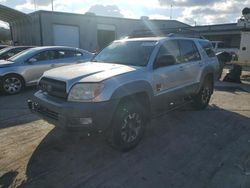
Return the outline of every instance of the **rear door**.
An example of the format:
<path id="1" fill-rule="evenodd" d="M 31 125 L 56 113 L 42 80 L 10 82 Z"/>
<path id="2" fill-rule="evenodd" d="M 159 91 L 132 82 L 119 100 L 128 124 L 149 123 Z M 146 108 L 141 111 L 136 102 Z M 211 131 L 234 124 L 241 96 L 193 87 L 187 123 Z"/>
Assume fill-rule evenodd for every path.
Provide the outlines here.
<path id="1" fill-rule="evenodd" d="M 54 65 L 56 67 L 67 65 L 75 63 L 77 63 L 77 59 L 75 55 L 75 51 L 73 50 L 66 50 L 63 49 L 55 51 L 57 52 L 57 56 L 56 58 L 57 60 Z"/>
<path id="2" fill-rule="evenodd" d="M 79 63 L 86 61 L 90 59 L 90 56 L 88 54 L 84 54 L 84 52 L 81 52 L 77 50 L 72 49 L 63 49 L 59 50 L 56 50 L 57 54 L 56 58 L 57 60 L 54 64 L 53 66 L 56 67 L 61 66 L 74 64 Z"/>
<path id="3" fill-rule="evenodd" d="M 213 67 L 215 71 L 216 77 L 220 75 L 217 74 L 220 74 L 223 69 L 224 65 L 222 62 L 220 65 L 216 56 L 212 47 L 212 45 L 209 41 L 205 41 L 205 40 L 203 41 L 199 41 L 200 47 L 201 45 L 203 59 L 204 59 L 205 64 L 211 64 Z"/>
<path id="4" fill-rule="evenodd" d="M 199 78 L 199 74 L 201 70 L 204 65 L 204 63 L 201 58 L 201 56 L 195 43 L 191 40 L 185 39 L 187 40 L 178 40 L 180 49 L 181 57 L 181 62 L 179 65 L 179 69 L 181 72 L 182 78 L 180 81 L 180 85 L 182 85 L 183 89 L 185 95 L 189 95 L 194 90 L 193 87 L 194 86 L 198 83 Z"/>

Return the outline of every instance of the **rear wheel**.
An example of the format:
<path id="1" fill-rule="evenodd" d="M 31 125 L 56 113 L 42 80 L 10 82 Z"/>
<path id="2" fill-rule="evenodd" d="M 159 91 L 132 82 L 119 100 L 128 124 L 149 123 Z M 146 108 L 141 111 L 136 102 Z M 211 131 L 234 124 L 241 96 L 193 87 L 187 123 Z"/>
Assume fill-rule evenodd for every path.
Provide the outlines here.
<path id="1" fill-rule="evenodd" d="M 198 110 L 200 110 L 204 109 L 208 106 L 211 96 L 213 92 L 213 84 L 212 79 L 208 78 L 204 81 L 204 82 L 199 92 L 193 99 L 193 107 Z"/>
<path id="2" fill-rule="evenodd" d="M 15 94 L 19 93 L 23 89 L 24 85 L 23 79 L 20 76 L 16 75 L 8 75 L 4 77 L 3 77 L 1 85 L 1 89 L 2 89 L 4 93 L 8 94 L 12 95 L 10 94 Z"/>
<path id="3" fill-rule="evenodd" d="M 108 136 L 107 138 L 109 143 L 115 148 L 121 151 L 128 151 L 136 147 L 142 138 L 145 131 L 146 124 L 146 120 L 145 113 L 143 113 L 143 109 L 141 109 L 136 105 L 132 104 L 129 100 L 123 100 L 125 101 L 121 102 L 116 111 L 113 120 L 112 125 L 108 131 Z"/>

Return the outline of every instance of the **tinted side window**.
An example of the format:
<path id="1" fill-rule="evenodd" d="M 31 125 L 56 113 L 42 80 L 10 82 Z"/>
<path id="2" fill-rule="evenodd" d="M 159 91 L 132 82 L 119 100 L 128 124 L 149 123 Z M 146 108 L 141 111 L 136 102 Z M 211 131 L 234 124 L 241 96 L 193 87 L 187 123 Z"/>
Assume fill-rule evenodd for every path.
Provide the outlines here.
<path id="1" fill-rule="evenodd" d="M 57 53 L 58 53 L 57 57 L 58 59 L 65 58 L 74 57 L 78 56 L 82 56 L 82 53 L 78 51 L 72 50 L 58 50 Z"/>
<path id="2" fill-rule="evenodd" d="M 208 56 L 209 57 L 215 57 L 215 52 L 214 54 L 213 48 L 211 44 L 212 43 L 210 43 L 206 41 L 200 41 L 199 43 L 202 47 Z"/>
<path id="3" fill-rule="evenodd" d="M 182 62 L 187 62 L 200 60 L 201 58 L 197 48 L 194 42 L 190 40 L 180 40 L 179 42 L 182 59 Z"/>
<path id="4" fill-rule="evenodd" d="M 79 51 L 75 51 L 75 56 L 80 57 L 78 56 L 83 56 L 83 54 Z"/>
<path id="5" fill-rule="evenodd" d="M 57 56 L 56 51 L 52 50 L 48 50 L 50 51 L 44 51 L 39 53 L 32 57 L 34 58 L 38 61 L 43 61 L 56 59 Z"/>
<path id="6" fill-rule="evenodd" d="M 161 46 L 157 56 L 157 58 L 163 55 L 171 55 L 175 57 L 176 61 L 176 63 L 180 63 L 181 61 L 181 57 L 179 48 L 178 43 L 176 40 L 171 40 L 166 42 Z"/>

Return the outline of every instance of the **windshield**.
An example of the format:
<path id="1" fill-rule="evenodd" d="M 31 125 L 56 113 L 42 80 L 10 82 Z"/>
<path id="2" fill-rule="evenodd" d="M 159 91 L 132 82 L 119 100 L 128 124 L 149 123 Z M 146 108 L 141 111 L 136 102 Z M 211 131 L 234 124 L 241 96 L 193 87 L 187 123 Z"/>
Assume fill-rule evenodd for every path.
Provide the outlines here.
<path id="1" fill-rule="evenodd" d="M 113 63 L 121 64 L 125 65 L 142 66 L 146 66 L 150 57 L 151 54 L 157 42 L 155 41 L 119 41 L 113 43 L 107 47 L 102 50 L 92 61 L 96 62 Z"/>
<path id="2" fill-rule="evenodd" d="M 0 51 L 0 55 L 1 55 L 10 50 L 11 49 L 13 48 L 8 47 L 6 48 L 5 48 L 1 50 Z"/>

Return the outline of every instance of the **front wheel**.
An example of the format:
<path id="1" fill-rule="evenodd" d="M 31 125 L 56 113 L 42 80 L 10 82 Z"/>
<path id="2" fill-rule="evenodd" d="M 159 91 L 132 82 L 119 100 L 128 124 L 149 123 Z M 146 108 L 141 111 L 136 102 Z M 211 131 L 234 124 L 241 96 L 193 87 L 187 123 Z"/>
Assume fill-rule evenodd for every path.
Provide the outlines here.
<path id="1" fill-rule="evenodd" d="M 201 110 L 205 109 L 208 105 L 212 94 L 213 92 L 213 83 L 211 79 L 206 79 L 203 84 L 199 92 L 195 97 L 194 95 L 193 102 L 193 107 L 197 110 Z"/>
<path id="2" fill-rule="evenodd" d="M 126 100 L 121 103 L 118 107 L 115 113 L 113 120 L 112 125 L 109 130 L 108 136 L 107 138 L 109 142 L 114 148 L 124 152 L 132 149 L 138 145 L 138 144 L 141 140 L 145 131 L 146 124 L 146 120 L 145 113 L 143 113 L 143 109 L 141 109 L 136 105 L 132 104 L 131 102 Z"/>
<path id="3" fill-rule="evenodd" d="M 23 79 L 16 75 L 9 75 L 4 77 L 3 77 L 1 85 L 3 92 L 7 94 L 11 94 L 10 95 L 19 93 L 23 89 L 24 85 Z"/>

